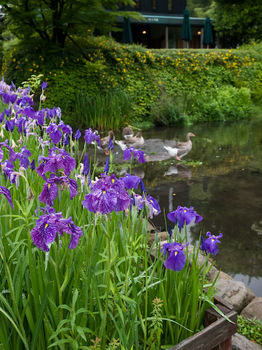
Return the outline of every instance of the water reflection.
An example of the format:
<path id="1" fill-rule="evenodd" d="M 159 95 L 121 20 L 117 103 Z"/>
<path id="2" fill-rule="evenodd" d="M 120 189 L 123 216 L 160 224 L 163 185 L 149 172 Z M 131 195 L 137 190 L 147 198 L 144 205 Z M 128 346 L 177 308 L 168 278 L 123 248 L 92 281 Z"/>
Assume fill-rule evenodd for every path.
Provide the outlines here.
<path id="1" fill-rule="evenodd" d="M 165 217 L 168 212 L 176 209 L 178 205 L 185 206 L 193 206 L 198 213 L 204 217 L 203 221 L 190 227 L 190 241 L 195 242 L 198 238 L 200 232 L 204 234 L 208 231 L 217 236 L 221 231 L 224 236 L 216 260 L 217 266 L 236 279 L 242 281 L 250 287 L 258 296 L 262 296 L 262 183 L 262 121 L 223 124 L 194 126 L 189 129 L 166 129 L 154 130 L 143 133 L 145 140 L 157 137 L 161 140 L 170 140 L 175 137 L 181 140 L 188 131 L 192 131 L 196 136 L 193 141 L 193 149 L 185 159 L 203 163 L 199 165 L 176 164 L 176 161 L 156 162 L 149 162 L 144 166 L 145 176 L 144 182 L 152 196 L 159 200 L 163 213 L 154 219 L 155 225 L 161 229 L 165 229 Z M 154 149 L 153 157 L 163 151 L 159 149 Z"/>

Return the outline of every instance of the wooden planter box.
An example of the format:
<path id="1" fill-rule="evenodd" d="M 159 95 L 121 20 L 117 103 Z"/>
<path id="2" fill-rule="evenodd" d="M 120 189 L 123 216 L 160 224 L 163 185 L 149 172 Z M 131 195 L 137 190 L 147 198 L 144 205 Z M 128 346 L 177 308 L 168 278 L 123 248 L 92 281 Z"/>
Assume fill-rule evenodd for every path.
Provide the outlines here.
<path id="1" fill-rule="evenodd" d="M 205 327 L 203 330 L 188 338 L 168 350 L 232 350 L 232 341 L 231 336 L 237 332 L 237 312 L 233 310 L 232 306 L 224 301 L 216 298 L 215 303 L 216 305 L 233 323 L 228 322 L 225 318 L 221 316 L 212 308 L 206 309 L 205 320 Z"/>

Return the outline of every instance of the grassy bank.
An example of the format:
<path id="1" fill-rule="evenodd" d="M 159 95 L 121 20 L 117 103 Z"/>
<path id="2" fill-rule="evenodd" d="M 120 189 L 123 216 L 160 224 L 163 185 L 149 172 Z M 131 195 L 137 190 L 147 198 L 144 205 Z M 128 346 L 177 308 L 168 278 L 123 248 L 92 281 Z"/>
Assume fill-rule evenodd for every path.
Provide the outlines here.
<path id="1" fill-rule="evenodd" d="M 15 81 L 18 85 L 33 75 L 43 74 L 43 79 L 49 83 L 46 106 L 60 105 L 65 121 L 75 126 L 88 126 L 103 129 L 113 128 L 118 129 L 128 123 L 140 125 L 173 125 L 178 123 L 191 124 L 200 122 L 243 119 L 252 115 L 252 110 L 262 99 L 262 45 L 257 44 L 235 50 L 151 50 L 135 45 L 122 45 L 110 39 L 89 37 L 81 46 L 86 57 L 69 45 L 64 49 L 43 46 L 38 43 L 22 44 L 5 48 L 2 72 L 7 82 Z"/>

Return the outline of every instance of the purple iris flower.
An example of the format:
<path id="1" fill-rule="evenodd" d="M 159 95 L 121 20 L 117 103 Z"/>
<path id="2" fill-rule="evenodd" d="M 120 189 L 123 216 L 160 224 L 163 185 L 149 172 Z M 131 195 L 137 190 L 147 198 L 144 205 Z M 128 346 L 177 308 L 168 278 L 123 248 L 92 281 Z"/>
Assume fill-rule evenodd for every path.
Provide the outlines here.
<path id="1" fill-rule="evenodd" d="M 32 171 L 35 170 L 36 166 L 35 165 L 35 161 L 34 158 L 30 164 L 30 168 Z"/>
<path id="2" fill-rule="evenodd" d="M 65 125 L 63 121 L 61 121 L 57 126 L 55 123 L 51 123 L 47 129 L 46 130 L 46 131 L 49 135 L 53 143 L 56 144 L 60 142 L 62 138 L 62 133 L 71 135 L 72 131 L 72 129 L 69 125 Z"/>
<path id="3" fill-rule="evenodd" d="M 161 211 L 158 201 L 154 198 L 152 196 L 148 195 L 146 198 L 146 203 L 149 210 L 149 215 L 148 215 L 152 220 L 153 216 L 154 215 L 158 215 Z"/>
<path id="4" fill-rule="evenodd" d="M 132 200 L 132 204 L 137 207 L 138 212 L 139 211 L 143 209 L 145 204 L 145 197 L 138 194 L 134 194 Z"/>
<path id="5" fill-rule="evenodd" d="M 10 101 L 10 96 L 9 98 L 10 95 L 8 93 L 2 92 L 1 93 L 3 103 L 8 104 Z"/>
<path id="6" fill-rule="evenodd" d="M 128 148 L 124 150 L 123 157 L 124 161 L 132 160 L 131 159 L 131 158 L 133 154 L 132 149 L 133 149 L 132 146 L 129 150 Z"/>
<path id="7" fill-rule="evenodd" d="M 127 189 L 137 189 L 139 185 L 141 178 L 133 175 L 127 174 L 126 175 L 126 176 L 122 178 L 119 178 L 123 181 L 126 188 Z"/>
<path id="8" fill-rule="evenodd" d="M 45 111 L 43 108 L 42 110 L 35 112 L 35 117 L 39 125 L 43 126 L 45 122 Z"/>
<path id="9" fill-rule="evenodd" d="M 145 157 L 144 156 L 144 152 L 140 150 L 138 150 L 138 156 L 137 156 L 139 163 L 145 163 L 146 161 Z"/>
<path id="10" fill-rule="evenodd" d="M 24 108 L 22 112 L 22 114 L 30 118 L 35 119 L 35 111 L 32 107 L 28 106 L 29 107 Z"/>
<path id="11" fill-rule="evenodd" d="M 133 203 L 137 208 L 138 211 L 142 210 L 145 206 L 147 207 L 148 211 L 148 217 L 150 217 L 152 219 L 154 215 L 158 215 L 161 211 L 159 204 L 156 199 L 152 197 L 149 194 L 147 197 L 136 194 L 133 197 Z"/>
<path id="12" fill-rule="evenodd" d="M 54 114 L 54 116 L 55 116 L 59 119 L 61 119 L 62 111 L 61 113 L 61 108 L 59 107 L 54 107 L 52 110 Z"/>
<path id="13" fill-rule="evenodd" d="M 8 104 L 10 101 L 13 104 L 16 100 L 17 99 L 17 95 L 14 93 L 10 93 L 12 92 L 8 93 L 3 92 L 1 93 L 2 97 L 3 103 Z"/>
<path id="14" fill-rule="evenodd" d="M 59 129 L 58 125 L 54 124 L 56 123 L 51 123 L 47 129 L 46 130 L 46 131 L 49 135 L 53 143 L 56 144 L 60 142 L 62 138 L 62 134 L 60 130 Z"/>
<path id="15" fill-rule="evenodd" d="M 46 82 L 42 82 L 41 86 L 42 90 L 45 90 L 47 87 L 48 83 Z"/>
<path id="16" fill-rule="evenodd" d="M 24 167 L 26 169 L 29 167 L 30 163 L 29 159 L 28 159 L 31 155 L 31 153 L 25 146 L 21 148 L 21 152 L 19 153 L 17 153 L 17 157 L 20 161 L 20 166 Z"/>
<path id="17" fill-rule="evenodd" d="M 170 239 L 172 238 L 172 231 L 170 226 L 168 223 L 167 229 Z"/>
<path id="18" fill-rule="evenodd" d="M 78 129 L 75 134 L 74 137 L 75 140 L 77 140 L 81 137 L 81 133 L 79 129 Z"/>
<path id="19" fill-rule="evenodd" d="M 17 159 L 17 155 L 14 151 L 12 147 L 8 145 L 8 139 L 4 142 L 0 142 L 0 148 L 1 150 L 3 146 L 7 148 L 9 151 L 9 161 L 12 162 L 16 160 Z M 0 162 L 3 158 L 3 152 L 1 152 L 0 155 Z"/>
<path id="20" fill-rule="evenodd" d="M 67 135 L 65 135 L 63 142 L 63 143 L 66 147 L 69 143 L 69 136 Z"/>
<path id="21" fill-rule="evenodd" d="M 93 185 L 91 193 L 86 195 L 84 200 L 82 203 L 85 208 L 92 212 L 99 212 L 103 214 L 107 214 L 115 210 L 116 212 L 125 210 L 129 208 L 130 202 L 130 196 L 126 190 L 123 182 L 115 177 L 114 173 L 113 175 L 109 176 L 105 175 Z"/>
<path id="22" fill-rule="evenodd" d="M 173 222 L 177 225 L 177 223 L 180 230 L 184 227 L 185 223 L 187 225 L 194 219 L 195 219 L 195 223 L 201 222 L 200 221 L 204 218 L 195 212 L 193 207 L 190 207 L 190 208 L 178 206 L 176 210 L 172 212 L 167 215 L 168 219 Z"/>
<path id="23" fill-rule="evenodd" d="M 38 207 L 35 211 L 35 213 L 37 216 L 40 215 L 40 211 L 42 211 L 43 215 L 52 214 L 56 213 L 55 212 L 55 209 L 51 207 L 48 205 L 44 206 L 46 207 Z"/>
<path id="24" fill-rule="evenodd" d="M 47 118 L 51 120 L 55 115 L 53 114 L 55 113 L 51 112 L 53 111 L 48 108 L 46 108 L 46 114 Z"/>
<path id="25" fill-rule="evenodd" d="M 72 129 L 70 125 L 67 125 L 63 123 L 65 122 L 61 121 L 60 122 L 58 125 L 58 126 L 63 132 L 65 134 L 71 135 L 72 133 Z"/>
<path id="26" fill-rule="evenodd" d="M 87 144 L 92 144 L 90 143 L 96 142 L 101 148 L 100 135 L 98 135 L 98 131 L 96 130 L 94 130 L 94 133 L 90 127 L 88 130 L 85 130 L 85 134 L 84 138 Z"/>
<path id="27" fill-rule="evenodd" d="M 57 184 L 59 183 L 59 178 L 52 174 L 51 174 L 50 178 L 46 180 L 46 181 L 43 186 L 43 189 L 38 198 L 41 202 L 46 204 L 50 206 L 52 206 L 54 205 L 54 201 L 57 197 L 58 193 L 58 188 Z"/>
<path id="28" fill-rule="evenodd" d="M 62 191 L 65 187 L 69 188 L 70 192 L 70 200 L 72 200 L 77 194 L 78 193 L 77 188 L 77 181 L 73 179 L 71 179 L 66 176 L 64 176 L 58 177 L 53 174 L 51 174 L 49 179 L 47 179 L 43 186 L 43 189 L 38 198 L 40 201 L 48 205 L 52 206 L 54 205 L 54 201 L 57 197 L 58 193 L 58 184 L 62 185 Z"/>
<path id="29" fill-rule="evenodd" d="M 71 200 L 78 194 L 77 187 L 77 181 L 66 176 L 63 176 L 59 178 L 59 184 L 63 184 L 63 190 L 65 185 L 70 191 L 70 200 Z"/>
<path id="30" fill-rule="evenodd" d="M 46 112 L 47 118 L 51 119 L 49 120 L 54 120 L 57 116 L 57 114 L 56 107 L 53 107 L 53 109 L 46 108 Z M 60 114 L 59 112 L 58 115 Z M 60 111 L 61 113 L 61 110 Z"/>
<path id="31" fill-rule="evenodd" d="M 83 160 L 83 169 L 82 174 L 86 177 L 90 171 L 88 156 L 86 153 Z"/>
<path id="32" fill-rule="evenodd" d="M 114 145 L 112 140 L 110 136 L 109 141 L 108 149 L 114 150 L 112 149 L 114 149 Z"/>
<path id="33" fill-rule="evenodd" d="M 82 235 L 82 230 L 77 226 L 73 222 L 71 218 L 67 219 L 63 219 L 61 213 L 55 213 L 53 212 L 47 215 L 42 215 L 36 222 L 36 226 L 32 229 L 31 234 L 32 239 L 35 245 L 42 250 L 46 252 L 50 250 L 49 246 L 55 239 L 58 232 L 63 237 L 63 231 L 72 236 L 69 246 L 69 249 L 72 249 L 76 247 L 79 241 L 79 239 Z"/>
<path id="34" fill-rule="evenodd" d="M 223 234 L 221 233 L 217 236 L 211 235 L 210 231 L 205 234 L 209 237 L 205 240 L 204 239 L 201 234 L 201 244 L 200 249 L 201 249 L 207 254 L 209 253 L 213 255 L 216 255 L 218 251 L 217 243 L 221 243 L 218 239 L 223 237 Z"/>
<path id="35" fill-rule="evenodd" d="M 5 123 L 5 127 L 7 131 L 9 131 L 13 132 L 15 125 L 15 119 L 10 119 L 12 120 L 6 120 Z"/>
<path id="36" fill-rule="evenodd" d="M 81 228 L 75 225 L 70 216 L 68 219 L 62 219 L 60 222 L 60 226 L 59 230 L 61 231 L 62 229 L 65 233 L 70 234 L 71 234 L 71 240 L 68 247 L 69 249 L 73 249 L 78 245 L 80 237 L 83 235 Z"/>
<path id="37" fill-rule="evenodd" d="M 47 172 L 54 173 L 59 169 L 64 169 L 64 172 L 68 177 L 74 168 L 75 168 L 76 164 L 75 159 L 68 154 L 64 149 L 60 149 L 56 147 L 53 147 L 53 148 L 49 150 L 49 157 L 39 156 L 38 162 L 42 161 L 42 163 L 38 166 L 36 170 L 38 174 L 39 175 L 44 178 Z M 56 152 L 58 151 L 59 153 Z"/>
<path id="38" fill-rule="evenodd" d="M 4 108 L 5 115 L 8 117 L 10 116 L 12 111 L 11 108 L 9 109 Z"/>
<path id="39" fill-rule="evenodd" d="M 21 107 L 23 107 L 27 105 L 30 106 L 34 105 L 34 103 L 31 97 L 27 96 L 23 96 L 23 97 L 17 100 L 17 105 Z"/>
<path id="40" fill-rule="evenodd" d="M 2 123 L 4 119 L 5 115 L 5 114 L 3 111 L 0 115 L 0 123 Z"/>
<path id="41" fill-rule="evenodd" d="M 163 244 L 163 247 L 161 251 L 165 256 L 168 251 L 168 258 L 164 264 L 165 267 L 174 271 L 180 271 L 184 268 L 186 261 L 186 257 L 183 251 L 183 248 L 187 246 L 190 243 L 186 243 L 186 244 L 182 246 L 182 244 L 175 242 L 173 243 L 167 243 Z"/>
<path id="42" fill-rule="evenodd" d="M 14 205 L 13 204 L 11 195 L 10 190 L 3 186 L 0 186 L 0 194 L 2 194 L 6 197 L 8 201 L 10 206 L 14 209 Z"/>
<path id="43" fill-rule="evenodd" d="M 12 162 L 8 162 L 8 160 L 5 160 L 5 161 L 1 163 L 2 169 L 4 174 L 7 176 L 11 183 L 15 183 L 15 178 L 14 176 L 12 180 L 11 181 L 11 176 L 14 171 L 14 166 Z"/>
<path id="44" fill-rule="evenodd" d="M 45 141 L 42 141 L 44 140 L 40 137 L 39 136 L 38 140 L 42 148 L 43 154 L 44 152 L 45 147 L 49 147 L 50 145 L 50 141 L 49 140 Z"/>
<path id="45" fill-rule="evenodd" d="M 24 132 L 25 129 L 26 119 L 25 117 L 22 117 L 16 120 L 16 125 L 20 134 Z"/>
<path id="46" fill-rule="evenodd" d="M 142 179 L 140 179 L 141 189 L 141 193 L 144 194 L 146 193 L 146 189 Z"/>
<path id="47" fill-rule="evenodd" d="M 110 161 L 109 156 L 106 161 L 106 163 L 104 169 L 104 173 L 107 174 L 108 174 L 109 170 Z"/>
<path id="48" fill-rule="evenodd" d="M 131 158 L 135 159 L 137 158 L 140 163 L 145 163 L 146 161 L 146 159 L 144 157 L 144 152 L 138 149 L 138 150 L 133 148 L 133 147 L 128 148 L 124 150 L 124 161 L 131 160 Z"/>

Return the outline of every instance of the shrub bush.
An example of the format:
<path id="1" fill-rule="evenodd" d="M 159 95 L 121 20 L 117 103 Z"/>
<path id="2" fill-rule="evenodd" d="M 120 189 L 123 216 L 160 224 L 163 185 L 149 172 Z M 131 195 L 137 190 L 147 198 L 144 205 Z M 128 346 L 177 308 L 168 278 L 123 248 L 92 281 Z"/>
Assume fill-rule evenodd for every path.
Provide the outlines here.
<path id="1" fill-rule="evenodd" d="M 207 91 L 196 99 L 195 103 L 192 107 L 192 113 L 198 121 L 217 121 L 226 120 L 231 121 L 235 120 L 242 119 L 248 116 L 251 108 L 251 94 L 249 88 L 242 88 L 238 89 L 232 86 L 225 86 L 224 88 L 216 89 L 211 97 Z"/>
<path id="2" fill-rule="evenodd" d="M 171 125 L 177 122 L 192 123 L 221 120 L 230 120 L 249 116 L 252 103 L 261 103 L 262 89 L 261 85 L 262 71 L 262 61 L 260 53 L 260 45 L 233 50 L 150 50 L 138 45 L 122 45 L 115 42 L 112 38 L 98 37 L 89 37 L 80 43 L 83 50 L 82 54 L 69 42 L 64 49 L 51 46 L 44 46 L 37 42 L 20 43 L 16 46 L 5 51 L 2 72 L 7 82 L 16 81 L 18 85 L 32 75 L 43 74 L 43 79 L 49 83 L 46 107 L 59 105 L 65 113 L 64 119 L 72 124 L 82 124 L 92 119 L 97 121 L 96 128 L 110 127 L 108 123 L 101 126 L 101 119 L 92 118 L 90 109 L 89 118 L 84 117 L 78 107 L 85 104 L 87 96 L 97 105 L 103 96 L 111 96 L 112 105 L 108 105 L 108 111 L 121 108 L 121 103 L 116 108 L 115 97 L 121 89 L 129 101 L 127 118 L 136 124 L 143 122 Z M 109 111 L 107 119 L 112 120 L 111 127 L 115 126 Z M 121 123 L 125 124 L 126 118 L 121 116 Z"/>

